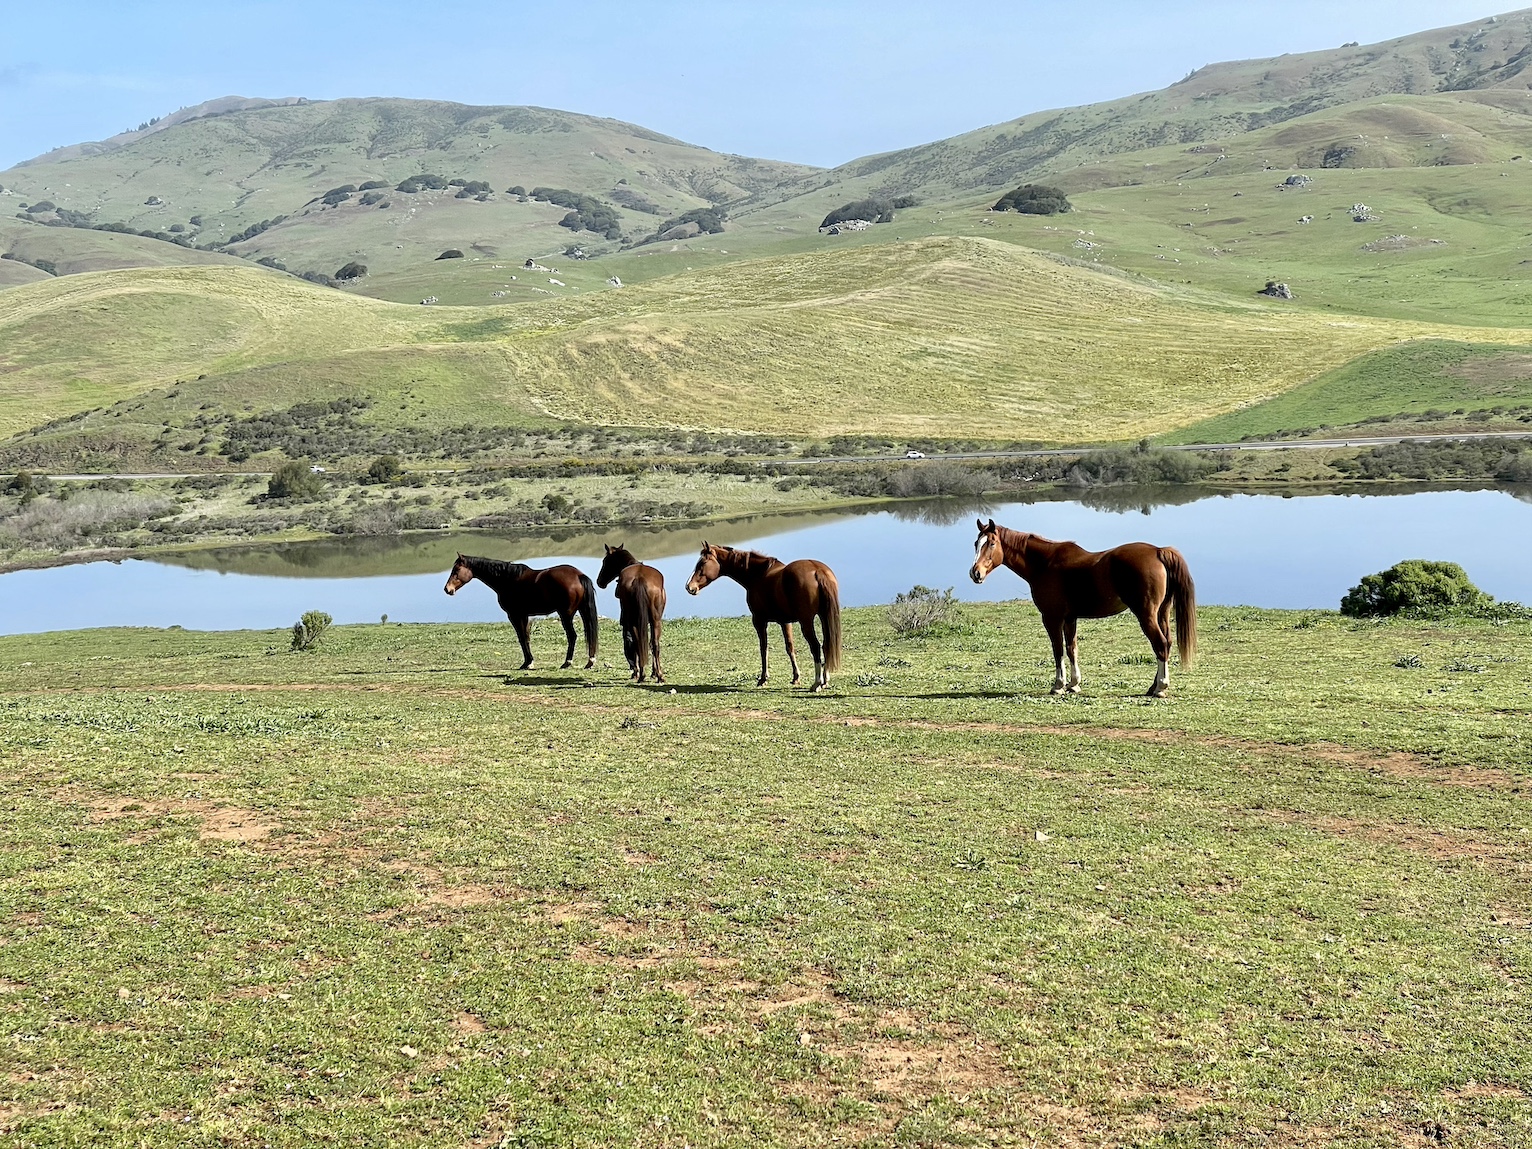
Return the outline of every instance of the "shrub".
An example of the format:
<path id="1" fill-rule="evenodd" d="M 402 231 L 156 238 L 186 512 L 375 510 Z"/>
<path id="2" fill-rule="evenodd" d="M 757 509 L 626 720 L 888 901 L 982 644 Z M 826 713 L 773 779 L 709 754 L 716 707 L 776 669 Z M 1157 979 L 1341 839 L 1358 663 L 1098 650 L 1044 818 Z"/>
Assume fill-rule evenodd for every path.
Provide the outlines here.
<path id="1" fill-rule="evenodd" d="M 374 459 L 368 468 L 367 475 L 370 481 L 374 483 L 386 483 L 394 481 L 404 473 L 399 457 L 392 454 L 384 454 Z"/>
<path id="2" fill-rule="evenodd" d="M 909 592 L 898 594 L 888 609 L 889 623 L 897 635 L 907 637 L 924 634 L 936 627 L 954 624 L 960 619 L 961 611 L 950 587 L 944 593 L 917 583 Z"/>
<path id="3" fill-rule="evenodd" d="M 347 281 L 366 276 L 368 271 L 367 266 L 357 261 L 352 261 L 337 270 L 334 277 L 337 281 Z"/>
<path id="4" fill-rule="evenodd" d="M 892 202 L 878 198 L 871 198 L 848 203 L 828 213 L 820 225 L 821 229 L 843 222 L 859 219 L 875 223 L 883 223 L 892 222 L 894 207 Z"/>
<path id="5" fill-rule="evenodd" d="M 296 651 L 307 651 L 314 648 L 333 621 L 332 617 L 327 613 L 319 611 L 308 611 L 292 626 L 292 641 L 291 650 Z"/>
<path id="6" fill-rule="evenodd" d="M 435 259 L 440 260 L 460 259 L 464 258 L 464 253 L 458 249 L 446 249 Z"/>
<path id="7" fill-rule="evenodd" d="M 1383 572 L 1366 576 L 1344 596 L 1340 607 L 1341 613 L 1351 617 L 1413 616 L 1439 614 L 1485 606 L 1493 601 L 1491 597 L 1475 587 L 1459 563 L 1418 560 L 1404 560 Z"/>
<path id="8" fill-rule="evenodd" d="M 316 499 L 323 491 L 324 483 L 320 476 L 312 472 L 308 466 L 300 462 L 293 461 L 282 465 L 276 470 L 268 481 L 267 498 L 274 499 L 290 498 L 304 500 Z"/>
<path id="9" fill-rule="evenodd" d="M 1070 212 L 1072 208 L 1064 191 L 1056 187 L 1046 185 L 1024 184 L 1003 196 L 993 206 L 993 211 L 1014 211 L 1025 214 L 1048 215 Z"/>

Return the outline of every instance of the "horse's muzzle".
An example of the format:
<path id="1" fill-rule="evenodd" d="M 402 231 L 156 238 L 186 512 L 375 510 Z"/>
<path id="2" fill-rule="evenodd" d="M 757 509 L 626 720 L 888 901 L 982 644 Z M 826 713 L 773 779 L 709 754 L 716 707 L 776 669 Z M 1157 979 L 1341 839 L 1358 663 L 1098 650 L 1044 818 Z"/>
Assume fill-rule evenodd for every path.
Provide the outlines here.
<path id="1" fill-rule="evenodd" d="M 685 587 L 686 590 L 689 595 L 696 596 L 699 592 L 699 588 L 693 583 L 689 581 Z"/>
<path id="2" fill-rule="evenodd" d="M 975 584 L 982 584 L 986 574 L 981 573 L 976 563 L 970 569 L 969 576 Z"/>
<path id="3" fill-rule="evenodd" d="M 445 593 L 450 596 L 454 595 L 457 588 L 449 584 L 444 587 Z"/>

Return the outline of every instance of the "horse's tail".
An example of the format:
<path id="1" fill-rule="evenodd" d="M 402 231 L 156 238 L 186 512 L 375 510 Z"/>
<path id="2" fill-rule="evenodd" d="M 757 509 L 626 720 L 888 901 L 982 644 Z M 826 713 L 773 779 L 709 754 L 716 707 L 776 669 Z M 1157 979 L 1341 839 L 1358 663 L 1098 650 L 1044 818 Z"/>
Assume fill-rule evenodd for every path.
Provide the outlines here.
<path id="1" fill-rule="evenodd" d="M 579 577 L 583 595 L 579 609 L 586 638 L 589 659 L 594 660 L 598 652 L 599 628 L 596 586 L 588 576 L 581 572 Z"/>
<path id="2" fill-rule="evenodd" d="M 818 575 L 820 598 L 819 612 L 824 638 L 823 652 L 826 673 L 840 671 L 842 649 L 841 614 L 838 596 L 838 582 L 833 573 L 827 567 L 821 569 Z"/>
<path id="3" fill-rule="evenodd" d="M 652 614 L 649 589 L 640 582 L 635 588 L 636 628 L 635 644 L 636 656 L 636 670 L 640 678 L 646 674 L 650 659 L 650 633 Z"/>
<path id="4" fill-rule="evenodd" d="M 1172 596 L 1175 616 L 1176 641 L 1181 665 L 1183 669 L 1191 666 L 1197 646 L 1195 589 L 1191 574 L 1184 558 L 1175 548 L 1168 547 L 1159 549 L 1159 558 L 1164 565 L 1168 576 L 1168 593 Z"/>

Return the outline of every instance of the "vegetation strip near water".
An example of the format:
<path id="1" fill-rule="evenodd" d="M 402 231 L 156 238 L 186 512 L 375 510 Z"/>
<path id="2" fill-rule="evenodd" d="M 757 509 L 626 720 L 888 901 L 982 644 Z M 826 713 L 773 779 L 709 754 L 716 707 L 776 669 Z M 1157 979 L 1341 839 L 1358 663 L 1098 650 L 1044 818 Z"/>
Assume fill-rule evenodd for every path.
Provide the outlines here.
<path id="1" fill-rule="evenodd" d="M 900 638 L 882 609 L 846 612 L 847 666 L 826 697 L 791 689 L 775 649 L 772 685 L 754 689 L 754 636 L 745 620 L 676 621 L 665 629 L 666 687 L 627 686 L 610 625 L 597 671 L 510 674 L 516 643 L 505 625 L 331 627 L 311 654 L 291 654 L 289 632 L 102 631 L 0 639 L 0 759 L 8 805 L 0 830 L 0 988 L 11 1072 L 0 1080 L 0 1128 L 23 1143 L 480 1145 L 1125 1143 L 1518 1144 L 1532 1135 L 1526 970 L 1532 954 L 1526 620 L 1353 621 L 1331 613 L 1204 609 L 1201 659 L 1158 704 L 1140 697 L 1151 673 L 1142 636 L 1123 618 L 1083 627 L 1084 697 L 1050 699 L 1046 641 L 1030 605 L 966 606 L 958 621 Z M 562 642 L 548 621 L 532 637 L 545 664 Z"/>

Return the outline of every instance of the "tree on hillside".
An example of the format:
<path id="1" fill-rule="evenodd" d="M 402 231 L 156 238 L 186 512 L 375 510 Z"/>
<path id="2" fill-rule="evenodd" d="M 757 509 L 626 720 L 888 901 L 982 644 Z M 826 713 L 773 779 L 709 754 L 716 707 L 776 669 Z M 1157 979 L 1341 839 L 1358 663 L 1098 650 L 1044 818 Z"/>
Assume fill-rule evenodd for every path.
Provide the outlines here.
<path id="1" fill-rule="evenodd" d="M 458 249 L 446 249 L 435 259 L 440 260 L 460 259 L 464 258 L 464 253 Z"/>
<path id="2" fill-rule="evenodd" d="M 879 198 L 870 198 L 845 204 L 827 214 L 819 227 L 824 228 L 852 220 L 864 220 L 871 223 L 887 223 L 893 221 L 895 205 L 892 201 Z"/>
<path id="3" fill-rule="evenodd" d="M 1059 214 L 1071 211 L 1072 207 L 1065 192 L 1058 188 L 1046 185 L 1024 184 L 1003 196 L 992 207 L 992 211 L 1015 211 L 1023 214 L 1046 215 Z"/>
<path id="4" fill-rule="evenodd" d="M 342 267 L 335 272 L 334 278 L 339 281 L 347 281 L 366 276 L 368 272 L 367 266 L 357 261 L 352 261 Z"/>
<path id="5" fill-rule="evenodd" d="M 268 482 L 267 498 L 310 500 L 317 498 L 324 490 L 324 480 L 303 463 L 294 461 L 282 465 L 273 473 Z"/>

